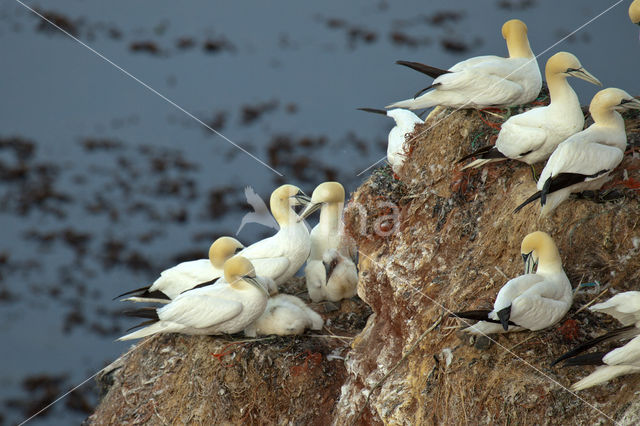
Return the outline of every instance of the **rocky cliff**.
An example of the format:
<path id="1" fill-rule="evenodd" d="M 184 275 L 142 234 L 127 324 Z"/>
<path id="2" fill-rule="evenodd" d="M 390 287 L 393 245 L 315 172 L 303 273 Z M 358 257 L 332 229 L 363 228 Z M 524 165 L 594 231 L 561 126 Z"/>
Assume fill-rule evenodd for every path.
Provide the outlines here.
<path id="1" fill-rule="evenodd" d="M 640 375 L 628 376 L 576 394 L 566 388 L 587 373 L 582 369 L 549 368 L 550 361 L 579 342 L 598 334 L 614 323 L 583 308 L 595 299 L 601 302 L 616 292 L 640 287 L 640 202 L 640 158 L 634 150 L 640 146 L 639 116 L 626 116 L 630 149 L 605 191 L 596 196 L 566 201 L 550 218 L 539 217 L 539 205 L 533 204 L 514 215 L 513 209 L 536 190 L 530 166 L 518 163 L 495 164 L 479 170 L 460 172 L 455 160 L 481 145 L 491 143 L 506 112 L 492 113 L 436 109 L 411 138 L 408 159 L 396 180 L 387 167 L 378 170 L 353 194 L 344 215 L 347 228 L 360 247 L 358 295 L 374 312 L 358 301 L 344 301 L 339 310 L 323 314 L 331 322 L 321 335 L 247 341 L 208 337 L 162 336 L 146 340 L 116 362 L 102 377 L 102 383 L 112 381 L 100 406 L 89 420 L 94 423 L 229 422 L 319 424 L 366 424 L 373 423 L 436 424 L 512 423 L 517 424 L 587 424 L 617 422 L 631 424 L 640 422 L 640 403 L 633 393 L 640 383 Z M 458 321 L 447 317 L 450 311 L 490 308 L 497 292 L 507 279 L 523 272 L 519 248 L 522 237 L 536 229 L 550 233 L 558 245 L 566 271 L 574 287 L 587 283 L 577 291 L 572 309 L 562 322 L 546 330 L 472 339 L 460 334 Z"/>

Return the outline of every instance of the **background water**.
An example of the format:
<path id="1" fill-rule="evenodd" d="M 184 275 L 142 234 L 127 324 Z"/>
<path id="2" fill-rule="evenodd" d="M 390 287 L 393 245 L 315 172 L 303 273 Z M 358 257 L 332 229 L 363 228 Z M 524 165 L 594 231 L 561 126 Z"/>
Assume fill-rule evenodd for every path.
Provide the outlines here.
<path id="1" fill-rule="evenodd" d="M 429 83 L 422 74 L 394 65 L 396 59 L 416 60 L 445 68 L 469 56 L 507 53 L 499 26 L 515 16 L 527 22 L 532 49 L 539 54 L 615 2 L 590 0 L 556 2 L 527 0 L 437 2 L 322 2 L 274 1 L 270 2 L 194 1 L 182 5 L 169 0 L 110 1 L 68 0 L 27 2 L 117 64 L 270 165 L 283 177 L 262 165 L 84 47 L 42 21 L 14 0 L 0 0 L 0 320 L 2 368 L 0 372 L 0 423 L 17 423 L 127 350 L 130 344 L 113 342 L 133 321 L 117 316 L 122 305 L 111 300 L 117 293 L 152 282 L 161 270 L 180 261 L 204 256 L 213 237 L 235 233 L 247 208 L 242 188 L 250 186 L 265 199 L 282 182 L 294 183 L 309 193 L 322 180 L 337 179 L 353 192 L 368 173 L 356 175 L 384 156 L 390 120 L 354 110 L 360 106 L 377 107 L 408 97 Z M 640 94 L 637 71 L 640 60 L 639 29 L 629 23 L 626 0 L 571 37 L 539 56 L 541 66 L 555 51 L 569 50 L 606 85 Z M 35 425 L 82 421 L 98 399 L 93 384 L 87 385 L 32 421 Z M 273 231 L 258 225 L 247 225 L 238 236 L 247 244 Z M 599 88 L 580 80 L 571 81 L 585 105 Z"/>

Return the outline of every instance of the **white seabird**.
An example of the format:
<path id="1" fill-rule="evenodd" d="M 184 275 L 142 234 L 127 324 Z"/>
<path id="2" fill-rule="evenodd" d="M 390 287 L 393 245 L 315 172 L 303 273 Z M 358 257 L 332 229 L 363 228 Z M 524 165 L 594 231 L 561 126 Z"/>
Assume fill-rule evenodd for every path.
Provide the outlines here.
<path id="1" fill-rule="evenodd" d="M 640 25 L 640 0 L 634 0 L 631 4 L 629 8 L 629 16 L 632 22 L 632 23 Z"/>
<path id="2" fill-rule="evenodd" d="M 220 237 L 210 246 L 208 259 L 203 259 L 183 262 L 162 272 L 152 285 L 129 291 L 116 297 L 119 298 L 128 295 L 135 295 L 123 301 L 167 303 L 181 293 L 194 287 L 201 283 L 213 280 L 223 275 L 223 265 L 225 261 L 245 247 L 239 241 L 231 237 Z"/>
<path id="3" fill-rule="evenodd" d="M 567 360 L 563 366 L 592 365 L 599 366 L 593 373 L 572 385 L 572 389 L 576 391 L 585 389 L 605 382 L 619 376 L 640 372 L 640 291 L 628 291 L 614 296 L 605 302 L 594 305 L 589 310 L 607 314 L 615 318 L 625 326 L 586 342 L 563 355 L 552 363 L 552 366 L 563 360 Z M 598 352 L 578 355 L 600 343 L 613 340 L 626 340 L 631 339 L 628 343 L 608 352 Z"/>
<path id="4" fill-rule="evenodd" d="M 549 105 L 532 109 L 518 115 L 513 116 L 503 123 L 494 146 L 484 147 L 462 158 L 459 162 L 474 157 L 478 158 L 461 169 L 480 167 L 488 163 L 512 159 L 524 162 L 528 164 L 533 164 L 547 159 L 559 144 L 570 136 L 582 130 L 584 126 L 584 117 L 578 97 L 567 81 L 567 77 L 573 76 L 585 80 L 594 84 L 601 85 L 600 81 L 583 68 L 579 60 L 569 52 L 558 52 L 547 61 L 545 72 L 551 101 Z"/>
<path id="5" fill-rule="evenodd" d="M 419 109 L 428 108 L 438 105 L 461 108 L 505 107 L 524 104 L 535 100 L 541 90 L 542 82 L 541 74 L 535 57 L 530 47 L 527 35 L 527 27 L 522 21 L 515 19 L 506 22 L 502 28 L 502 34 L 506 41 L 509 54 L 508 58 L 496 56 L 482 56 L 471 58 L 456 64 L 448 70 L 444 70 L 414 62 L 401 61 L 397 62 L 435 78 L 430 86 L 417 93 L 413 98 L 388 105 L 386 108 L 398 108 Z M 419 96 L 424 90 L 434 89 Z"/>
<path id="6" fill-rule="evenodd" d="M 608 88 L 598 92 L 591 101 L 589 110 L 594 120 L 593 124 L 586 129 L 570 137 L 559 145 L 549 159 L 541 174 L 537 184 L 538 191 L 516 208 L 515 212 L 539 198 L 542 206 L 541 215 L 548 215 L 571 194 L 587 190 L 597 190 L 608 180 L 608 176 L 622 161 L 627 143 L 624 120 L 617 111 L 627 109 L 640 109 L 640 102 L 624 91 L 616 88 Z"/>
<path id="7" fill-rule="evenodd" d="M 356 295 L 358 278 L 356 266 L 353 260 L 356 251 L 354 246 L 350 244 L 342 229 L 342 211 L 344 206 L 345 192 L 341 184 L 337 182 L 324 182 L 316 187 L 312 195 L 310 203 L 300 215 L 303 220 L 318 209 L 321 209 L 320 220 L 311 232 L 311 250 L 305 271 L 306 282 L 309 295 L 312 301 L 317 302 L 324 300 L 337 301 Z"/>
<path id="8" fill-rule="evenodd" d="M 572 303 L 573 295 L 571 285 L 562 267 L 562 261 L 556 245 L 551 237 L 545 232 L 537 231 L 526 235 L 521 244 L 521 252 L 525 265 L 525 274 L 509 280 L 499 291 L 492 311 L 474 311 L 455 313 L 452 316 L 477 320 L 481 321 L 463 330 L 472 334 L 486 334 L 518 331 L 525 329 L 536 331 L 552 326 L 565 316 Z M 537 270 L 532 271 L 537 264 Z"/>
<path id="9" fill-rule="evenodd" d="M 158 309 L 143 308 L 127 314 L 151 319 L 139 325 L 151 324 L 144 328 L 121 337 L 117 340 L 127 340 L 140 338 L 159 333 L 168 333 L 175 332 L 193 335 L 205 335 L 232 334 L 241 331 L 264 313 L 268 298 L 267 290 L 268 284 L 266 279 L 256 276 L 254 268 L 250 261 L 240 256 L 235 256 L 224 263 L 224 276 L 229 285 L 214 285 L 187 291 L 168 304 Z"/>
<path id="10" fill-rule="evenodd" d="M 369 108 L 358 108 L 363 111 L 380 114 L 393 118 L 396 124 L 390 131 L 388 136 L 387 161 L 391 166 L 393 171 L 397 174 L 400 168 L 404 162 L 406 157 L 406 137 L 414 131 L 416 124 L 423 124 L 423 120 L 411 111 L 404 109 L 399 109 L 384 110 Z"/>
<path id="11" fill-rule="evenodd" d="M 280 294 L 269 299 L 264 313 L 244 330 L 245 336 L 254 337 L 258 335 L 296 335 L 301 334 L 308 328 L 315 330 L 321 330 L 324 323 L 322 317 L 308 306 L 300 299 L 292 295 Z"/>

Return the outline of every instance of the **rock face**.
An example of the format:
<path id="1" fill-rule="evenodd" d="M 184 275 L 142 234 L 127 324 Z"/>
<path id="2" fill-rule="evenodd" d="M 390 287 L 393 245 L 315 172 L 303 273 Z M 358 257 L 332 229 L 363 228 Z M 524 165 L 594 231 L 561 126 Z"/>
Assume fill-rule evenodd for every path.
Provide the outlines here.
<path id="1" fill-rule="evenodd" d="M 569 199 L 548 219 L 539 218 L 539 204 L 531 204 L 515 215 L 513 209 L 536 190 L 529 166 L 518 163 L 493 164 L 479 170 L 459 172 L 454 160 L 491 140 L 501 119 L 483 112 L 437 110 L 414 132 L 408 157 L 397 181 L 386 167 L 375 172 L 352 197 L 345 214 L 347 229 L 360 245 L 358 295 L 373 309 L 363 330 L 351 340 L 312 337 L 274 338 L 231 345 L 223 339 L 169 335 L 145 340 L 115 363 L 116 369 L 102 378 L 114 381 L 90 422 L 97 423 L 216 423 L 231 422 L 317 424 L 367 424 L 372 423 L 435 424 L 489 423 L 550 424 L 639 423 L 640 405 L 633 393 L 640 383 L 640 375 L 619 378 L 606 385 L 573 394 L 566 387 L 590 372 L 592 368 L 550 368 L 548 363 L 565 351 L 615 323 L 582 307 L 597 297 L 600 302 L 616 292 L 640 288 L 640 204 L 638 200 L 640 158 L 630 151 L 609 184 L 612 201 L 597 203 L 589 199 Z M 558 244 L 566 272 L 575 288 L 581 283 L 598 283 L 576 292 L 573 308 L 562 322 L 546 330 L 471 339 L 459 333 L 459 322 L 448 317 L 449 311 L 490 308 L 498 290 L 508 278 L 522 273 L 520 242 L 527 233 L 537 230 L 547 231 Z M 357 302 L 345 301 L 335 315 L 334 325 L 347 324 L 351 327 L 333 328 L 338 335 L 353 336 L 370 313 Z M 631 147 L 640 146 L 639 117 L 626 117 Z M 333 354 L 346 357 L 344 361 L 329 356 Z M 229 351 L 229 356 L 212 356 Z"/>

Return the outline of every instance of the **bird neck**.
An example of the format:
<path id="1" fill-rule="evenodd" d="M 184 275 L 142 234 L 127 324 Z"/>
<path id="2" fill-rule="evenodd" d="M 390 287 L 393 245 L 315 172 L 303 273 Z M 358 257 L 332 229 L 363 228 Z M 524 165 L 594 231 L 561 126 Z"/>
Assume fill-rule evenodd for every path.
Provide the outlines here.
<path id="1" fill-rule="evenodd" d="M 282 228 L 287 226 L 293 223 L 297 223 L 298 217 L 294 210 L 290 206 L 288 200 L 283 201 L 279 199 L 276 203 L 272 203 L 271 208 L 271 212 L 278 224 Z"/>
<path id="2" fill-rule="evenodd" d="M 541 274 L 551 274 L 561 272 L 563 271 L 562 267 L 562 263 L 560 255 L 555 244 L 545 244 L 539 251 L 539 260 L 537 268 L 536 273 Z"/>
<path id="3" fill-rule="evenodd" d="M 590 109 L 590 112 L 593 118 L 595 123 L 599 126 L 615 128 L 624 130 L 624 120 L 618 112 L 611 108 L 598 107 Z"/>
<path id="4" fill-rule="evenodd" d="M 331 233 L 338 232 L 342 209 L 343 203 L 334 202 L 336 203 L 326 203 L 322 205 L 320 215 L 319 225 L 323 232 L 327 232 Z"/>
<path id="5" fill-rule="evenodd" d="M 564 105 L 569 104 L 573 106 L 577 104 L 579 107 L 579 100 L 575 92 L 569 84 L 565 75 L 561 74 L 546 74 L 546 77 L 551 101 L 551 105 L 557 104 Z"/>
<path id="6" fill-rule="evenodd" d="M 526 32 L 509 37 L 506 41 L 510 59 L 511 58 L 533 58 L 534 56 L 529 43 Z"/>

